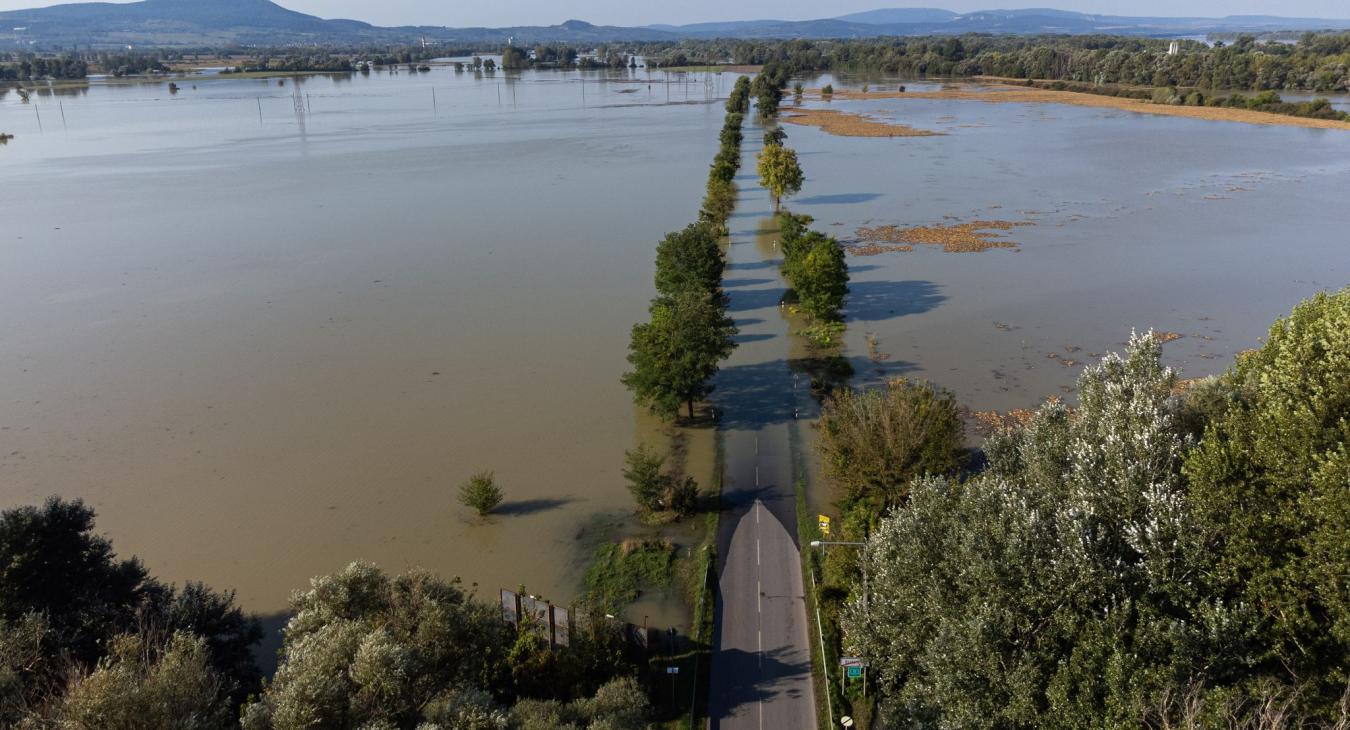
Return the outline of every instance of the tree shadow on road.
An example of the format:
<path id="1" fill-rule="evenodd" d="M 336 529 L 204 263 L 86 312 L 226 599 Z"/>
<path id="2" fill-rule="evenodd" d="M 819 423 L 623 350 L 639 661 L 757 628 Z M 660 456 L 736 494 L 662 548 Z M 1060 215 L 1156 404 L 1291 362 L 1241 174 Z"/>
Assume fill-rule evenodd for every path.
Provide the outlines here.
<path id="1" fill-rule="evenodd" d="M 810 692 L 810 661 L 789 657 L 785 649 L 756 652 L 735 649 L 723 650 L 715 645 L 714 650 L 709 703 L 710 728 L 720 728 L 723 721 L 730 721 L 743 706 L 789 698 L 800 699 Z M 799 683 L 803 686 L 785 686 L 784 679 L 804 677 Z M 721 602 L 719 594 L 717 625 L 721 626 Z M 718 630 L 719 641 L 723 633 Z"/>

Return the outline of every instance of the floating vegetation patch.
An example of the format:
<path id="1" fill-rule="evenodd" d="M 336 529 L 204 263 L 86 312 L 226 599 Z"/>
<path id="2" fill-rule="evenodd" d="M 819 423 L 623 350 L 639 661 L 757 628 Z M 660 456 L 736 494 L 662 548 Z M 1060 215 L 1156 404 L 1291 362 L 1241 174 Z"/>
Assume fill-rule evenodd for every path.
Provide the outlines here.
<path id="1" fill-rule="evenodd" d="M 1164 331 L 1154 331 L 1152 334 L 1155 340 L 1160 344 L 1171 342 L 1183 338 L 1185 335 L 1176 332 Z"/>
<path id="2" fill-rule="evenodd" d="M 1027 409 L 1015 409 L 1006 412 L 990 411 L 971 411 L 967 413 L 977 426 L 976 430 L 984 435 L 1016 427 L 1024 427 L 1030 424 L 1035 415 L 1036 411 Z"/>
<path id="3" fill-rule="evenodd" d="M 871 137 L 917 137 L 942 136 L 943 133 L 919 129 L 899 124 L 890 123 L 856 114 L 834 110 L 820 110 L 810 109 L 795 111 L 789 115 L 782 116 L 781 120 L 788 123 L 807 126 L 815 126 L 830 134 L 838 136 Z"/>
<path id="4" fill-rule="evenodd" d="M 1000 221 L 978 220 L 967 223 L 941 224 L 929 226 L 903 227 L 892 225 L 859 228 L 856 233 L 859 242 L 850 246 L 850 252 L 856 255 L 874 255 L 879 253 L 912 251 L 915 245 L 941 245 L 944 252 L 954 253 L 969 252 L 980 252 L 998 248 L 1016 248 L 1018 244 L 1012 240 L 1001 236 L 1000 232 L 1023 226 L 1035 225 L 1030 221 Z"/>

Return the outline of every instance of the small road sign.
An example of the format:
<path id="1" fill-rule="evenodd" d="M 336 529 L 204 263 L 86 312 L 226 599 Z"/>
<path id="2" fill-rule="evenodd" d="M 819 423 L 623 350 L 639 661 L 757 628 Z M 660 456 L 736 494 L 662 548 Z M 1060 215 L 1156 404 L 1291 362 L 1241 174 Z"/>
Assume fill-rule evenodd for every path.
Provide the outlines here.
<path id="1" fill-rule="evenodd" d="M 827 536 L 831 535 L 831 518 L 826 515 L 818 515 L 818 523 L 819 529 L 822 535 Z"/>

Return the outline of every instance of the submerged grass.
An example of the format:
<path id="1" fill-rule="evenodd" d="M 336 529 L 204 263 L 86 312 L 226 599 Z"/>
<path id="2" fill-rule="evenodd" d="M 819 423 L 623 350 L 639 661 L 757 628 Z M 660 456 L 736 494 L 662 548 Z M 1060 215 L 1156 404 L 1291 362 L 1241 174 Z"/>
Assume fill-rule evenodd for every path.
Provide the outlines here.
<path id="1" fill-rule="evenodd" d="M 587 601 L 598 608 L 612 614 L 616 614 L 639 598 L 644 591 L 670 586 L 674 576 L 675 550 L 673 543 L 663 539 L 627 539 L 617 543 L 604 543 L 597 548 L 585 578 Z"/>

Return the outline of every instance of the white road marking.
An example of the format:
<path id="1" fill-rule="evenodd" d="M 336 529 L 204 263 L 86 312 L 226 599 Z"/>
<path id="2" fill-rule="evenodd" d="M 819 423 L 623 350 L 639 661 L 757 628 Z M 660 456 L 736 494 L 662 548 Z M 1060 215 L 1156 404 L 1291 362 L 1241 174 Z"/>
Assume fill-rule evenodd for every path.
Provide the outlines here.
<path id="1" fill-rule="evenodd" d="M 761 565 L 761 549 L 760 542 L 757 538 L 756 543 L 756 547 L 757 565 Z"/>
<path id="2" fill-rule="evenodd" d="M 759 472 L 759 468 L 756 464 L 755 471 L 755 486 L 759 486 L 760 484 Z"/>
<path id="3" fill-rule="evenodd" d="M 762 614 L 762 598 L 763 594 L 762 587 L 762 583 L 757 582 L 757 611 Z"/>

